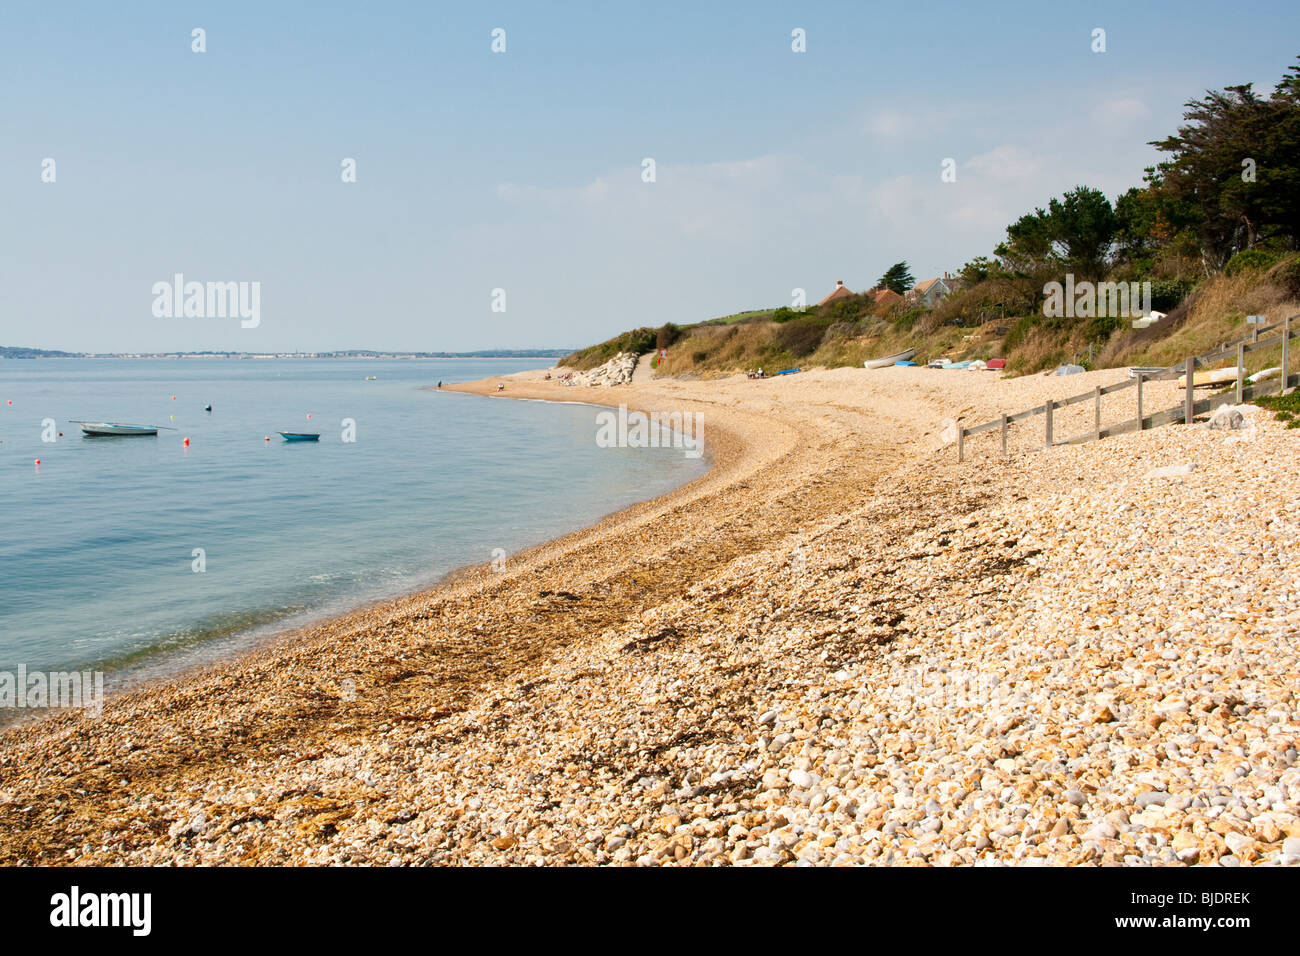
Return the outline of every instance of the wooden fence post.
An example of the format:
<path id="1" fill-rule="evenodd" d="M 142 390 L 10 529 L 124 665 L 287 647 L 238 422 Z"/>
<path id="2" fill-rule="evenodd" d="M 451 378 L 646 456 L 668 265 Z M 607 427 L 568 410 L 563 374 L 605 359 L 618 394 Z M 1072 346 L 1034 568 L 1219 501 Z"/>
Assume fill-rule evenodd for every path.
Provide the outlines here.
<path id="1" fill-rule="evenodd" d="M 1282 372 L 1282 382 L 1280 395 L 1285 395 L 1288 387 L 1289 360 L 1289 340 L 1291 332 L 1290 323 L 1292 318 L 1288 316 L 1284 321 L 1283 326 L 1283 337 L 1281 358 Z"/>
<path id="2" fill-rule="evenodd" d="M 1144 373 L 1139 371 L 1137 374 L 1137 382 L 1136 386 L 1137 398 L 1137 431 L 1142 431 L 1144 426 L 1143 405 L 1143 387 Z"/>
<path id="3" fill-rule="evenodd" d="M 964 462 L 964 446 L 965 428 L 960 426 L 959 427 L 958 444 L 959 462 Z"/>
<path id="4" fill-rule="evenodd" d="M 1195 356 L 1189 356 L 1186 361 L 1184 420 L 1184 424 L 1192 425 L 1194 414 L 1194 391 L 1193 386 L 1195 362 Z"/>
<path id="5" fill-rule="evenodd" d="M 1236 388 L 1235 399 L 1237 404 L 1241 404 L 1243 400 L 1245 357 L 1245 343 L 1238 343 L 1237 352 L 1237 365 Z"/>
<path id="6" fill-rule="evenodd" d="M 1046 435 L 1045 444 L 1045 449 L 1051 449 L 1053 442 L 1053 417 L 1054 401 L 1049 399 L 1046 404 L 1045 409 L 1045 431 Z"/>
<path id="7" fill-rule="evenodd" d="M 1102 408 L 1102 390 L 1100 386 L 1097 386 L 1094 391 L 1095 410 L 1094 433 L 1094 440 L 1100 440 L 1101 436 Z"/>
<path id="8" fill-rule="evenodd" d="M 1002 453 L 1004 457 L 1008 454 L 1008 417 L 1004 412 L 1001 417 L 1001 441 Z"/>

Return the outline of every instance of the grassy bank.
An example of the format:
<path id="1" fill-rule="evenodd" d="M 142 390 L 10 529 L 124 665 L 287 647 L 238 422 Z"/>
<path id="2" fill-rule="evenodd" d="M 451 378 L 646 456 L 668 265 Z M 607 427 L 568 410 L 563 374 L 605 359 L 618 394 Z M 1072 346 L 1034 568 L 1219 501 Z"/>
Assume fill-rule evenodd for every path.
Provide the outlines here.
<path id="1" fill-rule="evenodd" d="M 665 375 L 707 377 L 760 368 L 769 372 L 785 368 L 858 366 L 865 360 L 915 347 L 919 364 L 945 356 L 953 360 L 1004 358 L 1011 374 L 1030 374 L 1072 361 L 1090 368 L 1130 365 L 1167 365 L 1248 335 L 1245 316 L 1260 313 L 1273 322 L 1300 312 L 1300 255 L 1254 267 L 1215 275 L 1196 284 L 1186 280 L 1156 282 L 1153 305 L 1168 312 L 1166 319 L 1139 331 L 1125 318 L 1049 318 L 1043 314 L 1043 276 L 1001 276 L 970 284 L 931 310 L 902 303 L 882 307 L 865 294 L 852 295 L 799 313 L 786 309 L 758 310 L 686 325 L 635 329 L 563 358 L 562 366 L 594 369 L 620 351 L 643 353 L 662 347 L 668 351 L 658 370 Z M 1276 358 L 1265 351 L 1252 355 L 1252 366 L 1264 367 Z"/>

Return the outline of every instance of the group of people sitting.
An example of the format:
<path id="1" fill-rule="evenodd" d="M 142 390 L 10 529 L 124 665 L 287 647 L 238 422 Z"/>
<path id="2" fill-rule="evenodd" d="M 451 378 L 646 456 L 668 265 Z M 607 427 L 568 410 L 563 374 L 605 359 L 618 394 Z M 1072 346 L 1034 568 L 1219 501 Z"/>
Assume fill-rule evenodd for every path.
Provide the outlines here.
<path id="1" fill-rule="evenodd" d="M 761 379 L 765 378 L 765 373 L 761 367 L 756 370 L 749 370 L 746 374 L 748 379 Z"/>

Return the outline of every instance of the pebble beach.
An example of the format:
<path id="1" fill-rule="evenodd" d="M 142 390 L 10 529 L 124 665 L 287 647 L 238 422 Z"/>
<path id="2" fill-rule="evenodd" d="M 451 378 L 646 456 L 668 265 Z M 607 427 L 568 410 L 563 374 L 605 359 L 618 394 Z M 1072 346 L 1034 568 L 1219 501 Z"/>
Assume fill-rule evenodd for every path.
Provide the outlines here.
<path id="1" fill-rule="evenodd" d="M 69 713 L 0 734 L 0 863 L 43 865 L 490 865 L 1292 865 L 1300 863 L 1300 765 L 1297 761 L 1300 606 L 1300 433 L 1247 406 L 1240 430 L 1177 425 L 1044 451 L 1036 420 L 1015 427 L 1004 458 L 995 431 L 971 440 L 959 464 L 951 431 L 1119 381 L 1123 368 L 1058 378 L 909 368 L 812 370 L 776 379 L 659 380 L 640 367 L 625 385 L 564 384 L 537 371 L 429 392 L 430 415 L 455 414 L 456 403 L 529 398 L 701 414 L 710 472 L 676 491 L 493 566 L 469 567 L 435 589 L 319 623 L 247 656 L 113 699 L 98 718 Z M 1060 436 L 1092 428 L 1093 406 L 1088 402 L 1057 413 Z M 1183 391 L 1168 381 L 1147 387 L 1148 411 L 1177 406 Z M 1107 421 L 1133 415 L 1118 399 Z"/>

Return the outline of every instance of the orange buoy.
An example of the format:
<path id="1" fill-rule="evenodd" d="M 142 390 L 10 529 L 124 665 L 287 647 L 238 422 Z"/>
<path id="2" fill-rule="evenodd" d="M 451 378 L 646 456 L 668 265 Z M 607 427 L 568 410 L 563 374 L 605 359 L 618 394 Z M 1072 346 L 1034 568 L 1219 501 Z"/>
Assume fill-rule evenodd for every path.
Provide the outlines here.
<path id="1" fill-rule="evenodd" d="M 265 436 L 264 441 L 270 442 L 269 441 L 269 436 Z"/>
<path id="2" fill-rule="evenodd" d="M 42 463 L 40 459 L 36 459 L 34 462 L 35 465 L 38 466 Z"/>
<path id="3" fill-rule="evenodd" d="M 190 440 L 188 436 L 183 439 L 183 445 L 187 448 L 188 448 L 190 444 Z"/>

